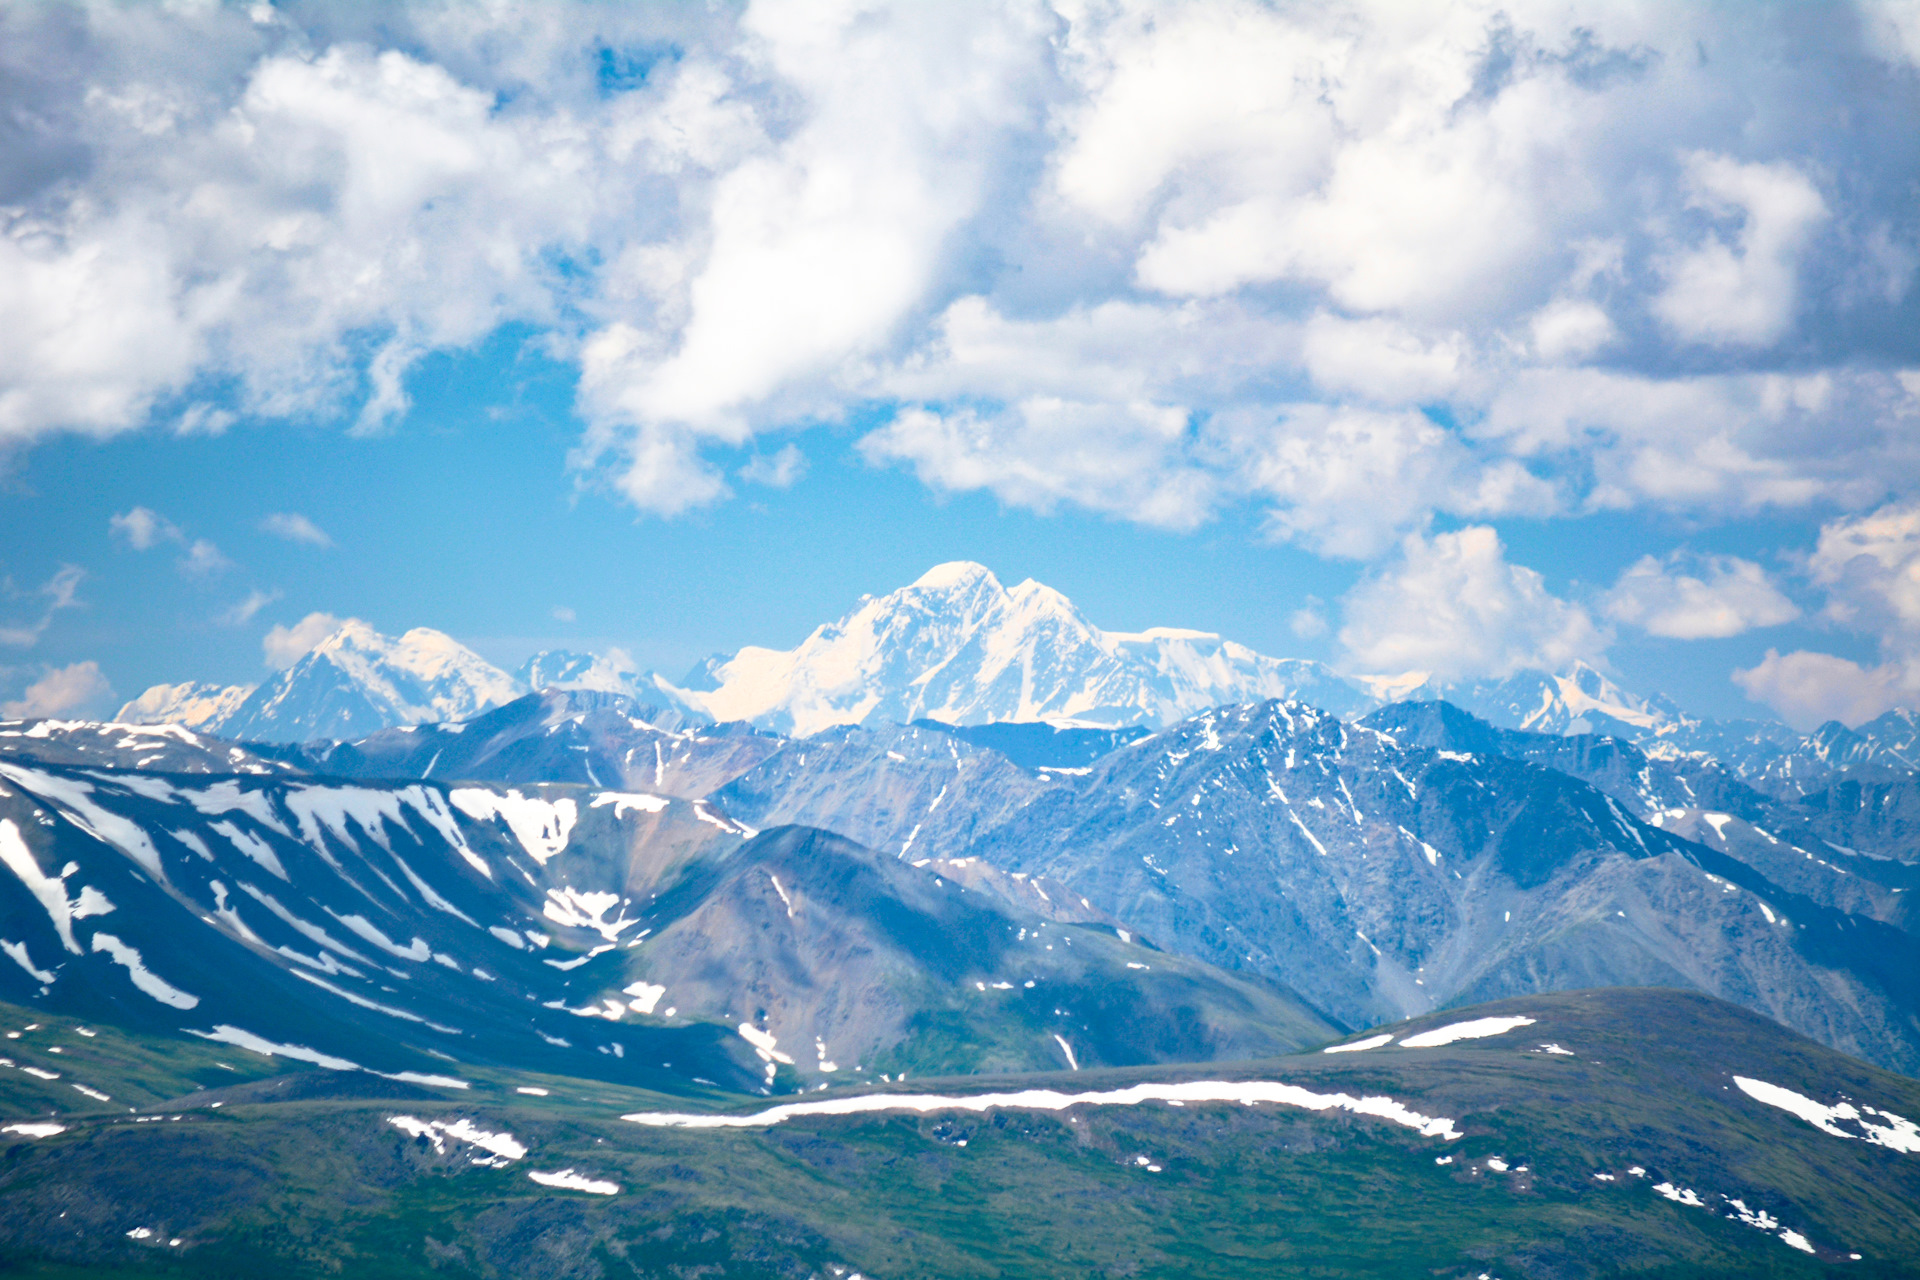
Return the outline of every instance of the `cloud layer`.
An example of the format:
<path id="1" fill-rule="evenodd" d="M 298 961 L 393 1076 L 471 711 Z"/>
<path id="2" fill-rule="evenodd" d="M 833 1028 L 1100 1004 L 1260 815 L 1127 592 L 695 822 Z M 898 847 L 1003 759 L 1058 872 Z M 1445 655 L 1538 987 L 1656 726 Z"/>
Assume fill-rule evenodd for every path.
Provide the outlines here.
<path id="1" fill-rule="evenodd" d="M 37 127 L 9 138 L 0 324 L 28 338 L 0 354 L 0 438 L 127 430 L 159 416 L 182 430 L 221 430 L 236 408 L 264 416 L 342 413 L 373 430 L 407 408 L 406 373 L 426 352 L 469 345 L 508 320 L 544 327 L 581 368 L 582 461 L 643 509 L 670 515 L 728 492 L 713 451 L 860 404 L 894 407 L 866 453 L 944 488 L 983 488 L 1018 506 L 1076 504 L 1178 529 L 1243 500 L 1268 507 L 1274 533 L 1336 555 L 1377 555 L 1435 511 L 1472 519 L 1643 504 L 1715 511 L 1873 501 L 1915 476 L 1916 246 L 1908 209 L 1919 101 L 1905 9 L 1869 7 L 1829 22 L 1792 9 L 1575 9 L 1559 4 L 1271 8 L 1228 0 L 1179 8 L 1008 0 L 996 5 L 750 4 L 743 9 L 418 5 L 381 10 L 21 7 L 3 17 L 12 113 Z M 1390 474 L 1394 498 L 1356 513 L 1351 493 Z"/>
<path id="2" fill-rule="evenodd" d="M 1779 511 L 1831 521 L 1807 580 L 1832 597 L 1823 620 L 1877 636 L 1887 666 L 1848 707 L 1901 695 L 1918 654 L 1899 537 L 1859 516 L 1920 489 L 1920 233 L 1911 212 L 1920 148 L 1920 30 L 1910 6 L 1579 6 L 1551 1 L 1276 6 L 1225 0 L 1173 7 L 1116 0 L 1002 0 L 965 7 L 855 0 L 729 6 L 419 3 L 386 6 L 17 6 L 0 11 L 0 308 L 0 449 L 61 432 L 223 431 L 241 414 L 383 429 L 409 408 L 408 375 L 423 358 L 522 324 L 579 371 L 577 468 L 644 512 L 668 517 L 726 499 L 736 484 L 790 486 L 807 473 L 791 428 L 860 420 L 867 462 L 1036 511 L 1080 508 L 1175 531 L 1251 506 L 1274 539 L 1373 564 L 1339 632 L 1354 661 L 1488 672 L 1602 645 L 1607 621 L 1678 639 L 1726 636 L 1791 619 L 1798 609 L 1756 563 L 1736 559 L 1643 560 L 1591 607 L 1557 600 L 1502 552 L 1494 521 L 1646 508 L 1705 522 Z M 151 510 L 135 507 L 113 526 L 130 548 L 178 543 L 185 572 L 212 577 L 229 562 Z M 1455 656 L 1390 633 L 1393 609 L 1439 600 Z M 321 548 L 329 536 L 302 516 L 279 513 L 265 531 Z M 1752 690 L 1813 671 L 1787 655 Z"/>

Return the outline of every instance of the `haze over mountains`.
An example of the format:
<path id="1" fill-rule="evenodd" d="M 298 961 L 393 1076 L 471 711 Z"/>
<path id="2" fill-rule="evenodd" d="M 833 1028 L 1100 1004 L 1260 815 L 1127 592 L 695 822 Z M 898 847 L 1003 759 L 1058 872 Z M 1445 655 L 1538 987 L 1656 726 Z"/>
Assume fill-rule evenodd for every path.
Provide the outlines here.
<path id="1" fill-rule="evenodd" d="M 1920 885 L 1913 854 L 1916 723 L 1898 712 L 1853 731 L 1833 724 L 1804 739 L 1776 725 L 1694 721 L 1662 698 L 1629 695 L 1589 666 L 1453 687 L 1420 676 L 1347 677 L 1319 663 L 1270 657 L 1193 631 L 1102 632 L 1058 593 L 1030 580 L 1007 589 L 984 566 L 958 561 L 858 607 L 787 652 L 753 648 L 708 660 L 681 686 L 610 657 L 544 651 L 508 675 L 440 633 L 418 628 L 395 641 L 351 621 L 257 689 L 159 688 L 128 705 L 122 718 L 197 718 L 197 730 L 157 738 L 51 723 L 5 735 L 42 766 L 349 777 L 397 796 L 457 781 L 514 798 L 525 788 L 578 787 L 570 813 L 643 795 L 748 831 L 791 826 L 835 833 L 851 857 L 940 869 L 937 878 L 1057 923 L 1120 926 L 1211 967 L 1216 986 L 1242 973 L 1342 1026 L 1361 1026 L 1476 999 L 1593 984 L 1687 986 L 1742 1003 L 1847 1051 L 1908 1069 L 1920 1064 L 1920 972 L 1905 895 Z M 940 1005 L 924 991 L 859 1033 L 869 1058 Z M 711 876 L 687 912 L 718 920 L 724 947 L 746 926 L 709 898 Z M 636 885 L 573 878 L 559 889 L 630 899 Z M 847 1033 L 816 1010 L 790 1016 L 809 1036 Z M 594 821 L 574 841 L 635 844 Z M 559 799 L 488 801 L 551 816 Z M 466 915 L 526 913 L 513 899 Z M 817 963 L 780 962 L 829 986 Z M 387 816 L 361 830 L 383 849 Z M 78 786 L 116 795 L 105 772 Z M 913 899 L 915 875 L 888 899 Z"/>
<path id="2" fill-rule="evenodd" d="M 678 686 L 606 656 L 543 652 L 511 675 L 425 628 L 393 640 L 351 622 L 257 689 L 159 688 L 123 713 L 199 718 L 199 727 L 43 720 L 0 723 L 0 1002 L 132 1037 L 135 1055 L 180 1062 L 203 1050 L 327 1073 L 321 1094 L 471 1098 L 510 1079 L 646 1091 L 643 1113 L 692 1126 L 748 1123 L 683 1110 L 742 1095 L 827 1095 L 819 1113 L 931 1074 L 1228 1070 L 1386 1027 L 1329 1052 L 1418 1047 L 1456 1034 L 1498 1037 L 1543 1018 L 1546 1033 L 1472 1062 L 1481 1084 L 1419 1073 L 1400 1051 L 1319 1070 L 1416 1084 L 1479 1114 L 1552 1088 L 1542 1054 L 1645 1077 L 1673 1044 L 1693 1063 L 1735 1050 L 1797 1089 L 1801 1062 L 1886 1098 L 1905 1095 L 1829 1050 L 1909 1074 L 1920 1070 L 1920 777 L 1910 716 L 1800 737 L 1779 726 L 1701 723 L 1584 667 L 1459 689 L 1414 677 L 1362 680 L 1190 632 L 1103 633 L 1037 583 L 1005 589 L 978 565 L 948 565 L 825 626 L 792 651 L 741 650 Z M 1715 1180 L 1739 1230 L 1765 1225 L 1774 1248 L 1838 1259 L 1844 1223 L 1717 1153 L 1747 1149 L 1722 1134 L 1638 1144 Z M 70 1081 L 35 1057 L 24 1097 L 66 1083 L 93 1103 L 146 1086 L 102 1073 Z M 1487 1152 L 1460 1176 L 1527 1178 L 1573 1156 Z M 1920 1154 L 1920 1136 L 1898 1114 L 1866 1112 L 1870 1140 Z M 1614 1130 L 1648 1132 L 1632 1090 L 1599 1084 Z M 1395 1097 L 1285 1093 L 1307 1104 L 1399 1116 Z M 987 1142 L 980 1130 L 929 1121 L 938 1144 Z M 1614 1183 L 1647 1169 L 1638 1147 L 1600 1171 Z M 1798 1116 L 1841 1112 L 1764 1082 Z M 237 1123 L 261 1097 L 207 1089 Z M 1722 1109 L 1731 1086 L 1713 1075 L 1686 1085 Z M 568 1168 L 557 1185 L 620 1190 Z M 1583 1170 L 1563 1179 L 1568 1196 L 1602 1180 Z M 1561 1123 L 1538 1151 L 1577 1147 Z M 1825 1222 L 1818 1240 L 1781 1221 Z M 1444 1012 L 1491 1000 L 1486 1017 Z"/>
<path id="3" fill-rule="evenodd" d="M 920 925 L 905 942 L 886 925 L 933 880 L 996 903 L 1016 936 L 1038 924 L 1118 929 L 1188 958 L 1216 1008 L 1242 980 L 1335 1025 L 1360 1027 L 1482 998 L 1590 985 L 1676 985 L 1721 995 L 1849 1052 L 1910 1070 L 1920 1062 L 1920 962 L 1905 898 L 1916 874 L 1911 721 L 1824 730 L 1810 738 L 1689 720 L 1659 700 L 1629 696 L 1588 667 L 1454 690 L 1413 678 L 1364 681 L 1190 632 L 1104 633 L 1040 584 L 1004 588 L 980 565 L 952 564 L 858 608 L 789 652 L 750 649 L 708 662 L 686 688 L 594 656 L 544 652 L 508 676 L 438 633 L 418 629 L 394 642 L 354 622 L 195 731 L 46 724 L 0 731 L 0 749 L 80 774 L 58 784 L 101 805 L 185 804 L 180 816 L 127 816 L 176 843 L 214 803 L 121 772 L 279 775 L 288 798 L 247 801 L 272 815 L 315 788 L 338 787 L 358 826 L 333 842 L 284 816 L 244 835 L 268 845 L 293 835 L 282 867 L 409 839 L 433 866 L 476 844 L 454 797 L 491 807 L 586 859 L 545 890 L 624 904 L 671 887 L 699 928 L 646 917 L 649 956 L 686 948 L 680 969 L 623 966 L 585 994 L 619 1003 L 623 982 L 687 988 L 681 1012 L 713 1020 L 777 1016 L 769 1035 L 859 1043 L 863 1059 L 928 1035 L 956 981 L 1007 982 L 989 948 L 958 968 L 932 945 L 950 926 Z M 845 907 L 866 951 L 906 948 L 885 979 L 843 973 L 838 948 L 765 962 L 811 990 L 890 989 L 857 1016 L 766 994 L 744 1011 L 706 973 L 760 931 L 723 883 L 789 896 L 804 879 L 792 849 L 878 881 Z M 747 869 L 783 851 L 763 882 L 675 836 L 670 857 L 600 812 L 626 813 L 636 798 L 689 815 L 686 831 L 747 833 Z M 545 904 L 512 896 L 460 907 L 466 920 L 540 918 Z M 994 1060 L 1005 1028 L 951 1032 L 953 1062 Z M 830 831 L 839 842 L 768 845 L 754 830 Z M 391 938 L 417 906 L 389 869 Z M 1128 1001 L 1151 1009 L 1144 968 L 1127 970 Z M 356 898 L 342 906 L 321 895 L 320 913 L 377 918 Z M 59 811 L 96 823 L 37 784 L 18 783 Z M 1716 736 L 1737 748 L 1723 759 L 1697 745 Z M 433 954 L 474 963 L 420 931 Z M 455 1026 L 430 1000 L 415 1016 Z M 442 902 L 479 890 L 433 884 Z M 1444 691 L 1482 715 L 1431 698 Z"/>
<path id="4" fill-rule="evenodd" d="M 1021 723 L 1158 729 L 1213 706 L 1292 698 L 1351 720 L 1393 703 L 1446 700 L 1502 728 L 1570 735 L 1597 733 L 1715 757 L 1742 774 L 1814 781 L 1837 769 L 1912 769 L 1920 759 L 1920 718 L 1898 709 L 1854 729 L 1833 721 L 1804 736 L 1775 721 L 1716 721 L 1690 717 L 1667 698 L 1630 693 L 1584 662 L 1557 673 L 1524 669 L 1498 681 L 1445 682 L 1418 672 L 1352 677 L 1316 661 L 1269 657 L 1210 633 L 1164 628 L 1137 633 L 1102 632 L 1056 591 L 1029 580 L 1009 589 L 978 563 L 938 565 L 908 587 L 862 601 L 847 615 L 785 651 L 751 647 L 705 660 L 680 684 L 611 656 L 543 650 L 511 674 L 494 667 L 443 633 L 418 627 L 396 640 L 352 620 L 260 686 L 220 686 L 190 681 L 153 687 L 120 709 L 115 720 L 135 724 L 176 724 L 237 740 L 288 742 L 359 740 L 384 728 L 460 721 L 542 688 L 585 690 L 629 696 L 651 722 L 669 728 L 732 722 L 802 738 L 839 725 L 928 720 L 963 726 Z"/>

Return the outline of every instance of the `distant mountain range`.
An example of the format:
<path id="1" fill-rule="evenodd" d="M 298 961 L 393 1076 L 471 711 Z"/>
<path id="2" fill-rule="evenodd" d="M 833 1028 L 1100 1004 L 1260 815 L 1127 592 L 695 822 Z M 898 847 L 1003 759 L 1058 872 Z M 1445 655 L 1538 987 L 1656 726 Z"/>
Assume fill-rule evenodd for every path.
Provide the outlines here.
<path id="1" fill-rule="evenodd" d="M 1394 703 L 1352 723 L 1294 701 L 1211 709 L 1153 734 L 1041 725 L 841 725 L 798 739 L 740 725 L 663 727 L 627 694 L 549 688 L 463 722 L 383 730 L 353 742 L 234 748 L 183 730 L 58 724 L 0 728 L 0 752 L 91 773 L 103 795 L 132 770 L 283 775 L 296 793 L 327 778 L 393 793 L 426 787 L 531 788 L 517 807 L 545 813 L 556 785 L 589 797 L 655 796 L 749 828 L 805 827 L 835 833 L 852 856 L 917 869 L 1057 923 L 1114 923 L 1218 969 L 1292 991 L 1334 1022 L 1355 1027 L 1476 999 L 1585 985 L 1680 984 L 1731 999 L 1850 1052 L 1909 1070 L 1920 1067 L 1920 954 L 1909 893 L 1920 889 L 1920 775 L 1830 773 L 1827 786 L 1742 775 L 1709 756 L 1606 737 L 1505 730 L 1446 703 Z M 738 914 L 697 934 L 732 949 L 760 935 Z M 182 811 L 129 818 L 162 833 L 194 828 Z M 632 894 L 633 888 L 574 881 L 580 892 Z"/>
<path id="2" fill-rule="evenodd" d="M 1500 728 L 1561 735 L 1597 734 L 1640 743 L 1650 751 L 1711 756 L 1738 776 L 1818 789 L 1830 775 L 1893 776 L 1920 766 L 1920 717 L 1900 709 L 1854 729 L 1832 721 L 1806 737 L 1777 722 L 1691 718 L 1665 697 L 1634 695 L 1583 662 L 1557 673 L 1526 669 L 1499 680 L 1445 683 L 1418 672 L 1389 676 L 1347 676 L 1315 660 L 1271 658 L 1210 633 L 1170 629 L 1123 633 L 1098 630 L 1062 594 L 1030 580 L 1008 589 L 980 564 L 956 562 L 936 567 L 907 587 L 863 601 L 786 652 L 752 647 L 706 659 L 680 684 L 607 656 L 553 650 L 537 653 L 512 674 L 499 670 L 443 633 L 420 627 L 395 640 L 351 620 L 292 666 L 258 686 L 219 686 L 191 682 L 153 687 L 118 710 L 115 720 L 137 725 L 176 724 L 229 739 L 285 743 L 362 740 L 384 729 L 464 721 L 539 689 L 590 691 L 629 698 L 634 715 L 667 732 L 732 721 L 789 736 L 807 737 L 836 726 L 924 721 L 966 727 L 1030 724 L 1064 729 L 1157 730 L 1210 707 L 1291 698 L 1351 720 L 1393 704 L 1447 701 Z"/>

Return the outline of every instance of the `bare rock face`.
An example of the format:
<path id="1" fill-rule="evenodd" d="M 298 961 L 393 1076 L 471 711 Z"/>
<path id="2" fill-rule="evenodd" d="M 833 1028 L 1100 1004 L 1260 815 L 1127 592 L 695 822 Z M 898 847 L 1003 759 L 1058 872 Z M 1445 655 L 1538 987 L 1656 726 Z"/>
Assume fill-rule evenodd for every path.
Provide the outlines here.
<path id="1" fill-rule="evenodd" d="M 1882 921 L 1892 889 L 1809 892 L 1804 848 L 1796 878 L 1690 826 L 1663 829 L 1687 774 L 1648 775 L 1645 752 L 1607 740 L 1511 735 L 1592 774 L 1629 798 L 1532 761 L 1490 725 L 1461 716 L 1447 745 L 1428 746 L 1294 702 L 1215 709 L 1113 751 L 1082 772 L 1024 770 L 923 730 L 849 730 L 790 745 L 720 793 L 738 812 L 840 830 L 901 857 L 971 858 L 1047 881 L 1170 949 L 1284 984 L 1340 1023 L 1363 1026 L 1491 995 L 1620 984 L 1680 985 L 1724 996 L 1871 1060 L 1907 1067 L 1920 1062 L 1916 941 Z"/>

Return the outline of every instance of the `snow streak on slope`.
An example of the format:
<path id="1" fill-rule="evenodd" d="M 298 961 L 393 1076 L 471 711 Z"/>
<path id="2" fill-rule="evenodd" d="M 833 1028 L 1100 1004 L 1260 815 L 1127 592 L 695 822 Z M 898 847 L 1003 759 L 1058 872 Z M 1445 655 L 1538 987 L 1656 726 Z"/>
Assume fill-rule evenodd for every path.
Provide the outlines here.
<path id="1" fill-rule="evenodd" d="M 1384 1095 L 1359 1098 L 1343 1093 L 1324 1094 L 1276 1081 L 1250 1080 L 1139 1084 L 1111 1091 L 1070 1093 L 1047 1089 L 973 1095 L 871 1094 L 778 1105 L 749 1115 L 641 1112 L 624 1115 L 622 1119 L 647 1126 L 703 1129 L 768 1127 L 806 1116 L 866 1114 L 898 1110 L 923 1113 L 946 1110 L 981 1112 L 993 1109 L 1065 1110 L 1077 1106 L 1135 1106 L 1151 1101 L 1191 1103 L 1230 1102 L 1250 1106 L 1265 1102 L 1315 1111 L 1338 1110 L 1381 1118 L 1419 1131 L 1422 1135 L 1450 1140 L 1463 1137 L 1450 1118 L 1425 1116 Z"/>

